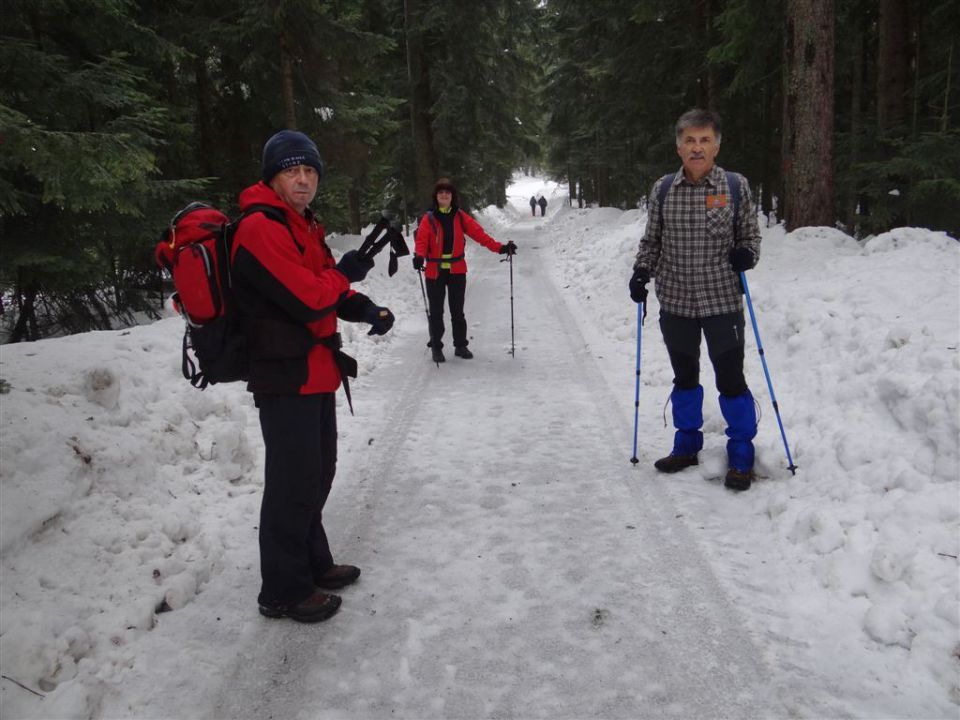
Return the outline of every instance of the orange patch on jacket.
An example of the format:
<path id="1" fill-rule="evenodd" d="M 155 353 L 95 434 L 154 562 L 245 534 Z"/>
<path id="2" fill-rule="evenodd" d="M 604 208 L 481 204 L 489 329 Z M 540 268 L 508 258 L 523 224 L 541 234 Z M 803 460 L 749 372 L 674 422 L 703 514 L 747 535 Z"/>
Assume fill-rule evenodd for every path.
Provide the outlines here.
<path id="1" fill-rule="evenodd" d="M 729 195 L 723 194 L 721 195 L 706 195 L 706 205 L 707 209 L 720 208 L 727 207 Z"/>

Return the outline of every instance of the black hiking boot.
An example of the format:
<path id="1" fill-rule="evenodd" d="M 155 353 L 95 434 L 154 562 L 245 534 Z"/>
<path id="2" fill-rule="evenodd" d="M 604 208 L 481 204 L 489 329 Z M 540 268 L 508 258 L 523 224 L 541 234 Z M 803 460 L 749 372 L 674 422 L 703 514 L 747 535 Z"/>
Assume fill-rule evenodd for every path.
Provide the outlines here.
<path id="1" fill-rule="evenodd" d="M 744 472 L 731 468 L 727 472 L 724 482 L 724 486 L 729 489 L 738 492 L 750 489 L 752 481 L 755 477 L 752 470 Z"/>
<path id="2" fill-rule="evenodd" d="M 445 362 L 445 357 L 441 348 L 432 348 L 432 361 L 436 363 L 440 363 Z"/>
<path id="3" fill-rule="evenodd" d="M 317 590 L 312 595 L 298 603 L 288 604 L 284 603 L 260 602 L 259 611 L 263 616 L 271 618 L 279 618 L 288 617 L 298 622 L 309 623 L 324 621 L 336 613 L 340 606 L 342 601 L 339 596 L 325 593 Z"/>
<path id="4" fill-rule="evenodd" d="M 654 465 L 657 470 L 666 473 L 676 473 L 690 466 L 698 465 L 698 459 L 697 454 L 687 455 L 676 455 L 672 454 L 656 461 Z"/>
<path id="5" fill-rule="evenodd" d="M 333 565 L 323 573 L 314 575 L 314 584 L 319 588 L 327 590 L 334 589 L 338 589 L 353 583 L 358 579 L 361 573 L 360 568 L 350 565 Z"/>
<path id="6" fill-rule="evenodd" d="M 466 347 L 457 347 L 454 354 L 458 357 L 465 359 L 471 359 L 474 357 L 471 351 Z"/>

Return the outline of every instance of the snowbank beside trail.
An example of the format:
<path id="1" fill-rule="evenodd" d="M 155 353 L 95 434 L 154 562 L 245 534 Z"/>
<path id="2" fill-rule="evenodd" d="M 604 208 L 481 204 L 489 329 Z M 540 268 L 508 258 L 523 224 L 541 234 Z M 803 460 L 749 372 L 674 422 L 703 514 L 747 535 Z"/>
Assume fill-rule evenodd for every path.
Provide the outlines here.
<path id="1" fill-rule="evenodd" d="M 755 588 L 781 583 L 771 594 L 797 595 L 797 626 L 782 629 L 809 644 L 806 660 L 826 673 L 835 664 L 860 664 L 877 669 L 877 685 L 900 684 L 903 703 L 876 710 L 893 716 L 936 717 L 955 714 L 959 702 L 960 599 L 957 558 L 960 554 L 960 358 L 958 347 L 960 308 L 960 243 L 945 234 L 904 227 L 861 242 L 829 228 L 803 228 L 787 234 L 778 226 L 763 230 L 762 262 L 747 274 L 770 372 L 798 474 L 790 475 L 752 331 L 747 341 L 747 378 L 763 412 L 757 443 L 757 468 L 765 479 L 731 505 L 716 484 L 702 481 L 723 472 L 722 421 L 715 410 L 715 390 L 705 351 L 701 360 L 705 393 L 706 468 L 659 481 L 672 483 L 691 517 L 712 518 L 700 530 L 706 545 L 731 544 L 743 553 L 764 556 L 753 567 Z M 596 330 L 611 382 L 626 381 L 635 359 L 636 309 L 625 288 L 647 216 L 640 211 L 566 209 L 548 221 L 559 277 L 585 322 Z M 671 430 L 662 428 L 661 413 L 673 377 L 656 322 L 659 307 L 651 291 L 649 317 L 644 326 L 640 423 L 652 449 L 640 462 L 648 464 L 669 450 Z M 853 656 L 835 660 L 816 639 Z M 767 631 L 770 619 L 757 616 L 757 629 Z M 743 569 L 727 569 L 734 582 Z M 889 688 L 873 699 L 888 698 Z"/>
<path id="2" fill-rule="evenodd" d="M 143 639 L 170 615 L 190 605 L 215 575 L 256 562 L 256 534 L 262 478 L 262 445 L 255 407 L 241 382 L 195 390 L 180 374 L 183 321 L 174 315 L 150 325 L 0 347 L 2 462 L 0 469 L 2 572 L 0 588 L 0 659 L 5 677 L 0 688 L 4 717 L 38 718 L 94 717 L 105 693 L 117 694 L 125 676 L 141 659 Z M 377 400 L 361 392 L 369 376 L 388 356 L 389 345 L 405 332 L 402 319 L 390 335 L 370 337 L 365 324 L 341 323 L 345 349 L 357 358 L 361 369 L 353 398 L 358 413 L 377 413 Z M 410 271 L 388 278 L 385 251 L 365 282 L 356 287 L 403 319 L 417 312 L 418 282 Z M 330 239 L 336 253 L 360 245 L 360 237 L 340 236 Z M 341 435 L 353 432 L 350 421 L 341 421 Z M 349 415 L 340 392 L 341 417 Z"/>

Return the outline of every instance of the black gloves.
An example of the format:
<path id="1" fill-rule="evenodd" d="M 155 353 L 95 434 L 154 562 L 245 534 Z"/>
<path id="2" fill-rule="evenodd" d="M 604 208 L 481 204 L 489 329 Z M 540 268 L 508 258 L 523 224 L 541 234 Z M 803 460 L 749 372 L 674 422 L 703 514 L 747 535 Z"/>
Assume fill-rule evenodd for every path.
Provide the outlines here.
<path id="1" fill-rule="evenodd" d="M 739 273 L 751 269 L 755 264 L 756 260 L 754 255 L 748 248 L 740 246 L 736 246 L 729 252 L 729 260 L 733 271 Z"/>
<path id="2" fill-rule="evenodd" d="M 425 258 L 420 255 L 414 255 L 412 261 L 413 267 L 417 272 L 423 269 L 425 262 Z"/>
<path id="3" fill-rule="evenodd" d="M 642 303 L 646 304 L 647 296 L 648 292 L 646 286 L 650 279 L 649 273 L 646 269 L 642 268 L 636 268 L 629 282 L 629 288 L 631 299 L 638 304 Z"/>
<path id="4" fill-rule="evenodd" d="M 395 319 L 393 314 L 388 308 L 372 305 L 367 309 L 364 320 L 372 326 L 367 335 L 384 335 L 392 328 Z"/>
<path id="5" fill-rule="evenodd" d="M 499 254 L 504 254 L 510 256 L 515 255 L 517 251 L 517 247 L 513 241 L 509 241 L 505 244 L 498 250 Z"/>
<path id="6" fill-rule="evenodd" d="M 372 258 L 363 258 L 357 250 L 351 250 L 343 255 L 335 268 L 345 275 L 350 283 L 359 282 L 363 280 L 369 271 L 374 266 L 374 262 Z"/>

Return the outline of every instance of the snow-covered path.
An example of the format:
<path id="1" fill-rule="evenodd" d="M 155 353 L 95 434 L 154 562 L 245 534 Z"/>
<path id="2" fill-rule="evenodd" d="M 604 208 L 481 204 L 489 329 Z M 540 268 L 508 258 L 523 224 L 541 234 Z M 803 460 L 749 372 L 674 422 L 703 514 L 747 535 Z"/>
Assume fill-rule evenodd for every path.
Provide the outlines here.
<path id="1" fill-rule="evenodd" d="M 756 443 L 760 480 L 749 493 L 729 494 L 715 478 L 725 469 L 724 437 L 709 370 L 705 370 L 705 446 L 699 466 L 667 478 L 652 471 L 651 462 L 668 449 L 671 432 L 661 419 L 672 376 L 656 323 L 656 300 L 644 329 L 637 467 L 630 466 L 637 312 L 624 288 L 645 216 L 642 210 L 565 207 L 555 182 L 518 175 L 507 208 L 486 208 L 478 219 L 499 240 L 515 239 L 516 357 L 510 358 L 509 273 L 498 257 L 471 243 L 467 311 L 476 360 L 430 364 L 420 287 L 407 259 L 393 278 L 381 262 L 359 289 L 396 312 L 397 324 L 386 337 L 368 338 L 362 326 L 343 323 L 344 342 L 360 363 L 352 418 L 340 396 L 340 463 L 326 518 L 338 560 L 363 566 L 360 583 L 344 590 L 340 615 L 315 627 L 264 619 L 255 610 L 259 576 L 257 541 L 263 450 L 253 402 L 240 383 L 195 391 L 179 376 L 182 322 L 173 317 L 138 327 L 0 347 L 0 561 L 0 714 L 5 718 L 402 718 L 588 717 L 955 718 L 960 702 L 958 584 L 960 401 L 960 245 L 944 234 L 906 227 L 860 242 L 829 228 L 764 228 L 763 261 L 749 279 L 798 472 L 790 476 L 751 336 L 746 374 L 764 411 Z M 526 202 L 534 191 L 549 196 L 547 217 L 530 218 Z M 330 239 L 337 254 L 361 242 L 356 236 Z"/>
<path id="2" fill-rule="evenodd" d="M 523 249 L 515 264 L 518 351 L 510 358 L 507 268 L 488 252 L 473 252 L 466 308 L 476 359 L 467 362 L 451 356 L 439 369 L 429 361 L 422 336 L 412 336 L 396 350 L 394 366 L 383 370 L 355 401 L 361 413 L 365 394 L 383 394 L 385 418 L 361 420 L 370 437 L 353 439 L 369 446 L 340 465 L 329 524 L 340 559 L 363 566 L 361 582 L 345 591 L 340 615 L 317 628 L 255 621 L 231 672 L 225 674 L 212 717 L 295 717 L 323 711 L 337 717 L 742 717 L 766 714 L 766 672 L 736 613 L 676 512 L 654 484 L 638 482 L 619 441 L 628 434 L 581 335 L 534 248 L 532 233 L 519 231 L 509 236 Z"/>

